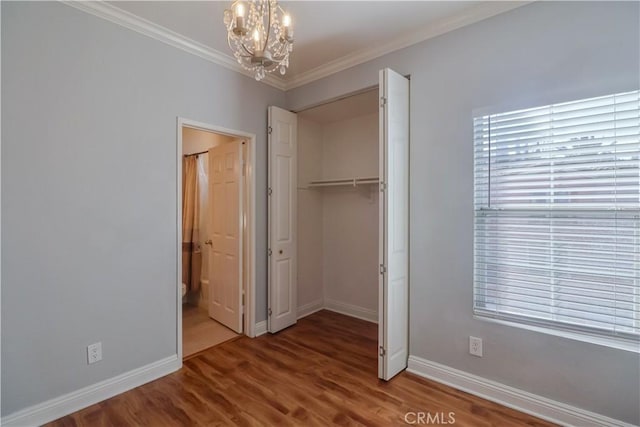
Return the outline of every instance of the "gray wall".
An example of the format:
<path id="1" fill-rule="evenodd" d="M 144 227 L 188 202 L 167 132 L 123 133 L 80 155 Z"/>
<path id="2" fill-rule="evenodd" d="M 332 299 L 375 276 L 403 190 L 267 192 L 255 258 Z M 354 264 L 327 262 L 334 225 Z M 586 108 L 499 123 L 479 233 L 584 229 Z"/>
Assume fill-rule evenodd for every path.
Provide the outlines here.
<path id="1" fill-rule="evenodd" d="M 576 99 L 639 88 L 639 3 L 590 2 L 566 3 L 537 2 L 375 60 L 286 93 L 289 107 L 295 109 L 375 84 L 378 70 L 386 66 L 411 75 L 411 274 L 410 354 L 418 356 L 534 393 L 636 424 L 640 424 L 640 360 L 638 354 L 477 320 L 472 317 L 473 221 L 473 175 L 472 114 L 474 109 L 494 106 L 510 108 L 541 105 L 555 101 Z M 484 338 L 484 358 L 478 358 L 468 355 L 468 335 Z"/>
<path id="2" fill-rule="evenodd" d="M 136 33 L 58 3 L 2 3 L 2 385 L 2 416 L 175 354 L 175 206 L 175 118 L 179 116 L 258 134 L 258 194 L 266 194 L 266 105 L 283 105 L 283 93 Z M 358 66 L 286 94 L 289 107 L 297 108 L 378 83 L 377 70 L 386 66 L 412 75 L 411 222 L 411 354 L 613 417 L 639 424 L 640 364 L 636 354 L 474 320 L 471 314 L 472 256 L 472 110 L 488 106 L 528 106 L 637 88 L 639 55 L 638 3 L 544 3 L 533 4 Z M 266 318 L 266 235 L 266 216 L 258 216 L 257 322 Z M 86 365 L 86 344 L 103 341 L 104 360 L 96 365 Z M 484 358 L 467 356 L 468 335 L 484 337 Z M 266 197 L 260 198 L 257 212 L 266 212 Z"/>
<path id="3" fill-rule="evenodd" d="M 176 116 L 180 116 L 257 134 L 258 186 L 258 212 L 266 212 L 266 111 L 268 104 L 283 105 L 284 93 L 119 26 L 59 3 L 2 2 L 2 346 L 2 416 L 176 354 Z M 257 322 L 266 318 L 266 259 L 266 215 L 257 216 Z M 86 345 L 98 341 L 103 343 L 103 361 L 89 367 L 86 362 Z"/>

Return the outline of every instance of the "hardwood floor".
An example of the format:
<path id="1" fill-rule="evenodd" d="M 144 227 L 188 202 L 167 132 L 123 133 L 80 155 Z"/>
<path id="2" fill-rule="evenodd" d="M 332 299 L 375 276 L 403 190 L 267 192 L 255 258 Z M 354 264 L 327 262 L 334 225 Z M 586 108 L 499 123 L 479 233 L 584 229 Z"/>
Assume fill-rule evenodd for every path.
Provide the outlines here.
<path id="1" fill-rule="evenodd" d="M 440 413 L 451 424 L 448 415 L 452 411 L 456 426 L 549 426 L 549 423 L 457 390 L 404 372 L 389 382 L 379 381 L 377 377 L 377 325 L 327 311 L 321 311 L 299 321 L 297 325 L 275 335 L 266 335 L 253 339 L 243 337 L 212 348 L 186 361 L 180 371 L 53 422 L 50 426 L 208 426 L 252 425 L 297 426 L 355 425 L 378 426 L 407 425 L 404 415 L 408 412 L 428 412 L 434 416 Z M 416 419 L 410 414 L 409 421 Z"/>
<path id="2" fill-rule="evenodd" d="M 212 319 L 208 315 L 207 311 L 199 307 L 183 304 L 183 358 L 187 358 L 199 352 L 234 338 L 239 337 L 235 332 Z"/>

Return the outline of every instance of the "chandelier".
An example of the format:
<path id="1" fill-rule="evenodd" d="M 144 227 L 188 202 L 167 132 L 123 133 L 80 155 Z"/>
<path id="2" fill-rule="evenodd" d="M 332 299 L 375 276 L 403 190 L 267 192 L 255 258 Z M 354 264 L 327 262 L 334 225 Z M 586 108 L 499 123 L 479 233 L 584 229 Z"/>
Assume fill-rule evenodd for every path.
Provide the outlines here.
<path id="1" fill-rule="evenodd" d="M 291 18 L 278 4 L 277 0 L 251 0 L 243 1 L 237 0 L 232 3 L 231 9 L 224 10 L 224 20 L 228 34 L 228 44 L 239 64 L 245 69 L 255 73 L 255 79 L 259 81 L 268 73 L 279 69 L 280 74 L 284 75 L 289 64 L 289 55 L 293 48 L 293 31 L 291 23 Z"/>

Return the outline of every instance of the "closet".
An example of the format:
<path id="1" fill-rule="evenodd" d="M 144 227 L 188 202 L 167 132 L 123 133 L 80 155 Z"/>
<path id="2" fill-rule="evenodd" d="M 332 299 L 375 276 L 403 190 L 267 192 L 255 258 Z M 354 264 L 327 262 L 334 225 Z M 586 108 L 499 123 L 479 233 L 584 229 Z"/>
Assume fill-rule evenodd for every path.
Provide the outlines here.
<path id="1" fill-rule="evenodd" d="M 407 367 L 409 286 L 408 282 L 409 198 L 409 82 L 407 78 L 389 69 L 380 70 L 379 86 L 294 113 L 275 107 L 269 107 L 268 222 L 268 331 L 273 333 L 295 324 L 298 318 L 324 308 L 378 323 L 379 338 L 378 377 L 387 380 Z"/>
<path id="2" fill-rule="evenodd" d="M 379 195 L 378 93 L 376 89 L 299 112 L 297 123 L 297 184 L 297 304 L 298 318 L 321 308 L 325 308 L 374 322 L 378 322 L 378 287 Z"/>

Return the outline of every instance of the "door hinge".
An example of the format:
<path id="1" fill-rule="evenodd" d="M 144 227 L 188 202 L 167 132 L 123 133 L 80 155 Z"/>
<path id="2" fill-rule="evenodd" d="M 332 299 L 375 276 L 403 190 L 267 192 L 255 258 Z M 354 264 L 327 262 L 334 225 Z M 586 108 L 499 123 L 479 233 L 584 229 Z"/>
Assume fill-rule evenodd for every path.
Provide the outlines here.
<path id="1" fill-rule="evenodd" d="M 380 274 L 382 274 L 386 273 L 387 269 L 386 271 L 386 266 L 384 264 L 380 264 Z"/>
<path id="2" fill-rule="evenodd" d="M 272 128 L 271 126 L 268 126 L 268 134 L 272 134 L 273 129 Z"/>
<path id="3" fill-rule="evenodd" d="M 268 189 L 268 195 L 271 196 L 273 192 L 272 188 L 270 186 Z"/>
<path id="4" fill-rule="evenodd" d="M 384 181 L 380 181 L 380 192 L 384 192 L 386 189 L 386 183 Z"/>
<path id="5" fill-rule="evenodd" d="M 272 256 L 272 250 L 270 249 L 268 249 L 268 256 Z"/>
<path id="6" fill-rule="evenodd" d="M 380 100 L 380 107 L 384 107 L 387 103 L 387 98 L 385 97 L 381 97 Z"/>
<path id="7" fill-rule="evenodd" d="M 268 316 L 271 317 L 272 315 L 272 310 L 270 307 L 268 310 Z"/>
<path id="8" fill-rule="evenodd" d="M 386 349 L 385 351 L 384 347 L 380 346 L 379 349 L 379 355 L 380 357 L 384 357 L 386 354 Z"/>

